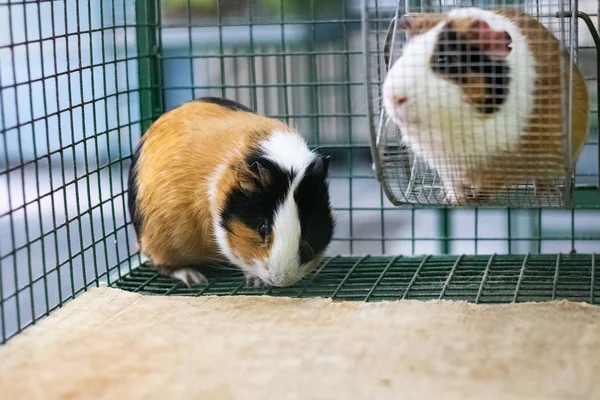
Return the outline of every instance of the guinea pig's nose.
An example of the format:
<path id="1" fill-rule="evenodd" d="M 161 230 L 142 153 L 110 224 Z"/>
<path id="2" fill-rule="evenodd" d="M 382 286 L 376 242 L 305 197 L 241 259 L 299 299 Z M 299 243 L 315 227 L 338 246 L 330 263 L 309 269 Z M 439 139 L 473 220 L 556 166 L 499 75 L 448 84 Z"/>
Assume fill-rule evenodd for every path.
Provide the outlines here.
<path id="1" fill-rule="evenodd" d="M 394 100 L 396 106 L 401 106 L 406 103 L 407 99 L 406 97 L 395 97 Z"/>
<path id="2" fill-rule="evenodd" d="M 395 97 L 393 98 L 394 106 L 394 115 L 399 121 L 406 122 L 407 120 L 407 98 L 405 97 Z"/>

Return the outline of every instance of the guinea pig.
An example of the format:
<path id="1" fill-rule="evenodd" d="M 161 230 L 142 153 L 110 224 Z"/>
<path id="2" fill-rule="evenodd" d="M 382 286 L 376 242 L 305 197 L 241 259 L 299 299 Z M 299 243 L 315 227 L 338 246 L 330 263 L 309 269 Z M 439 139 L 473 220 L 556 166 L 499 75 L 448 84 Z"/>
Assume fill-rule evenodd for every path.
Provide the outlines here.
<path id="1" fill-rule="evenodd" d="M 305 277 L 319 264 L 332 238 L 334 227 L 327 180 L 329 157 L 313 153 L 299 134 L 283 122 L 258 115 L 246 107 L 230 100 L 206 97 L 184 104 L 158 118 L 143 136 L 135 152 L 129 172 L 129 210 L 141 251 L 160 273 L 179 279 L 188 285 L 207 282 L 205 276 L 194 267 L 204 262 L 225 261 L 242 270 L 250 285 L 288 286 Z"/>
<path id="2" fill-rule="evenodd" d="M 383 106 L 387 115 L 400 127 L 403 141 L 413 153 L 437 172 L 442 182 L 446 201 L 452 205 L 465 204 L 470 200 L 489 201 L 509 185 L 533 184 L 537 195 L 554 189 L 556 179 L 563 178 L 572 167 L 567 163 L 563 125 L 566 121 L 563 110 L 571 87 L 571 159 L 573 167 L 587 139 L 589 103 L 585 80 L 577 67 L 573 64 L 572 79 L 569 79 L 569 54 L 561 51 L 559 41 L 536 19 L 520 11 L 512 9 L 484 10 L 476 8 L 459 8 L 446 13 L 432 14 L 406 14 L 396 22 L 397 27 L 408 34 L 400 56 L 391 66 L 383 84 Z"/>

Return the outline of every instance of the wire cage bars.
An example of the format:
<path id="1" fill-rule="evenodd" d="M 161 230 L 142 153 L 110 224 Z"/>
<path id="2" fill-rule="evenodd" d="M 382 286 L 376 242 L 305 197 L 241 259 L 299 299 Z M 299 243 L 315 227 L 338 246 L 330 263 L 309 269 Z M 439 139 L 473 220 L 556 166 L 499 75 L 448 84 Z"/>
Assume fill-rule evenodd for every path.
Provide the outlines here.
<path id="1" fill-rule="evenodd" d="M 382 47 L 375 54 L 367 49 L 367 68 L 378 68 L 377 74 L 384 76 L 380 92 L 379 119 L 371 128 L 374 164 L 379 178 L 393 204 L 524 207 L 571 207 L 577 160 L 588 140 L 589 100 L 587 85 L 575 61 L 577 50 L 577 4 L 563 1 L 510 3 L 504 2 L 399 2 L 387 11 L 389 21 L 385 31 L 379 22 L 372 23 L 375 29 L 364 29 L 366 49 L 374 36 L 381 36 Z M 376 14 L 367 6 L 363 11 L 367 22 Z"/>
<path id="2" fill-rule="evenodd" d="M 372 53 L 365 70 L 362 8 L 359 1 L 254 0 L 184 1 L 126 0 L 0 1 L 0 344 L 90 288 L 102 284 L 155 295 L 208 295 L 263 294 L 287 296 L 326 296 L 336 299 L 369 301 L 408 298 L 458 298 L 478 302 L 503 302 L 567 298 L 597 303 L 600 293 L 599 257 L 593 254 L 600 246 L 600 203 L 592 196 L 572 210 L 463 209 L 457 210 L 394 206 L 371 171 L 369 125 L 378 119 L 371 117 L 366 88 L 372 89 L 377 100 L 385 68 L 380 69 L 384 37 L 397 5 L 396 0 L 369 0 Z M 242 274 L 209 268 L 209 283 L 188 288 L 161 276 L 140 258 L 126 208 L 127 194 L 126 175 L 132 152 L 139 138 L 155 118 L 183 102 L 207 95 L 231 98 L 296 127 L 306 137 L 312 147 L 331 155 L 330 190 L 338 227 L 323 264 L 306 280 L 286 289 L 253 289 L 245 287 Z M 579 161 L 577 183 L 597 184 L 597 127 L 592 117 L 590 139 Z M 597 81 L 595 65 L 588 57 L 596 51 L 589 41 L 579 45 L 578 60 L 592 89 Z M 593 115 L 597 115 L 594 91 L 590 91 Z"/>

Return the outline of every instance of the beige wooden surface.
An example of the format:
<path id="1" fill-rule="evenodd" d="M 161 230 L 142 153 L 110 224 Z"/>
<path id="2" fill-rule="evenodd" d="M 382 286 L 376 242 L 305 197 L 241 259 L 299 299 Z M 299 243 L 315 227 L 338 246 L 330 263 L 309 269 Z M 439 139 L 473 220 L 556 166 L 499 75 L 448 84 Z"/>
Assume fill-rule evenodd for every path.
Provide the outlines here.
<path id="1" fill-rule="evenodd" d="M 381 399 L 600 399 L 600 307 L 567 302 L 490 306 L 475 305 L 459 302 L 434 302 L 336 303 L 322 299 L 295 299 L 260 297 L 150 297 L 108 288 L 91 290 L 0 348 L 0 399 L 11 399 Z"/>

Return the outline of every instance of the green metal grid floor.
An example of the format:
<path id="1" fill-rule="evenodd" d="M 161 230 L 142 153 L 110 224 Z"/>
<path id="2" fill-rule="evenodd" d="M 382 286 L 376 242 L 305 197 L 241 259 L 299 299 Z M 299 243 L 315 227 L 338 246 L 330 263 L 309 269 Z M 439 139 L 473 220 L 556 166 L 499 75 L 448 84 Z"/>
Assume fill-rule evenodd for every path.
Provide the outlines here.
<path id="1" fill-rule="evenodd" d="M 406 299 L 443 299 L 464 300 L 477 303 L 502 303 L 564 299 L 600 304 L 600 269 L 597 255 L 514 255 L 391 257 L 387 256 L 343 257 L 327 258 L 316 271 L 305 280 L 287 288 L 248 288 L 241 273 L 229 270 L 219 270 L 209 266 L 204 271 L 210 283 L 188 287 L 181 283 L 157 274 L 151 266 L 142 265 L 117 281 L 112 285 L 125 290 L 156 295 L 176 295 L 197 296 L 220 295 L 264 295 L 294 297 L 326 297 L 338 300 L 371 301 Z"/>

